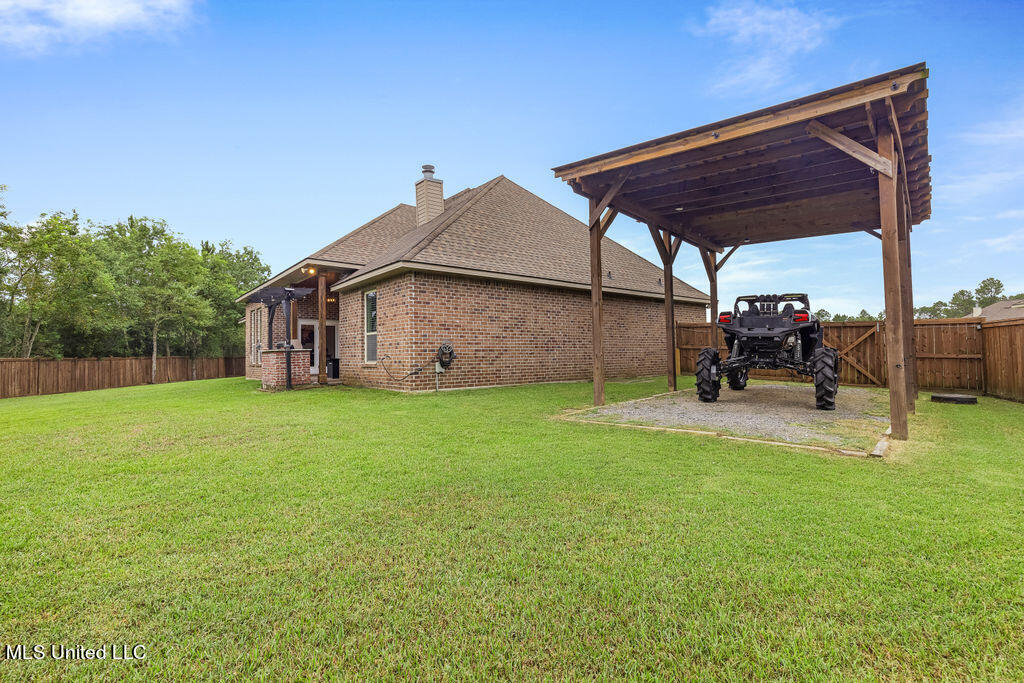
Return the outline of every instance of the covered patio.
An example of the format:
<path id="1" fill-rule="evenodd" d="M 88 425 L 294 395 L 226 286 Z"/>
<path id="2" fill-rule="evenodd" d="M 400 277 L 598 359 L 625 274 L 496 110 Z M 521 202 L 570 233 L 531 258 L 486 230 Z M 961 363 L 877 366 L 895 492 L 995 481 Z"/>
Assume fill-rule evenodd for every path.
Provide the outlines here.
<path id="1" fill-rule="evenodd" d="M 553 172 L 589 201 L 595 406 L 604 404 L 601 238 L 620 212 L 648 226 L 664 266 L 667 373 L 669 390 L 676 390 L 671 268 L 683 242 L 698 249 L 708 278 L 712 321 L 718 312 L 717 274 L 740 246 L 807 237 L 862 232 L 881 241 L 892 437 L 908 439 L 907 414 L 915 409 L 917 386 L 914 350 L 910 235 L 913 227 L 930 217 L 930 161 L 927 139 L 927 68 L 920 63 L 799 99 L 556 167 Z M 717 347 L 717 328 L 712 324 L 708 346 Z"/>

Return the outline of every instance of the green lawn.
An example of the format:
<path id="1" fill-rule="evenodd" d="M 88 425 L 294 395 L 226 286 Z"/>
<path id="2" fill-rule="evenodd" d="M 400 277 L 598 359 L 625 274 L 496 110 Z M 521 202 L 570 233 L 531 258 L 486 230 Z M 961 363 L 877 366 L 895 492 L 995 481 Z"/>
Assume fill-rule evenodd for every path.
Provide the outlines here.
<path id="1" fill-rule="evenodd" d="M 592 387 L 582 383 L 414 395 L 337 388 L 268 395 L 239 378 L 0 401 L 0 650 L 7 643 L 146 644 L 148 657 L 139 663 L 0 662 L 0 678 L 42 675 L 236 676 L 569 677 L 1024 677 L 1024 405 L 988 399 L 973 407 L 921 403 L 910 425 L 915 441 L 885 460 L 841 457 L 715 439 L 552 420 L 562 410 L 586 406 Z M 608 384 L 609 402 L 662 392 L 664 380 Z"/>

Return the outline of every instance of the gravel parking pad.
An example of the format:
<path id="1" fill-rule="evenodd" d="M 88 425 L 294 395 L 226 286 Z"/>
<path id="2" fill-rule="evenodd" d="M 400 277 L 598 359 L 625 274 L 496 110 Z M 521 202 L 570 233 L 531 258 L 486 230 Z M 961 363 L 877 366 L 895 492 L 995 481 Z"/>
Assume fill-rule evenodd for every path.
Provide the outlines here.
<path id="1" fill-rule="evenodd" d="M 814 386 L 809 384 L 765 384 L 751 383 L 743 391 L 733 391 L 724 386 L 716 403 L 700 403 L 692 389 L 664 395 L 604 406 L 578 414 L 577 418 L 591 421 L 641 424 L 655 426 L 700 429 L 734 435 L 804 444 L 829 444 L 842 447 L 871 448 L 888 425 L 886 394 L 880 391 L 845 387 L 839 389 L 835 411 L 820 411 L 815 408 Z"/>

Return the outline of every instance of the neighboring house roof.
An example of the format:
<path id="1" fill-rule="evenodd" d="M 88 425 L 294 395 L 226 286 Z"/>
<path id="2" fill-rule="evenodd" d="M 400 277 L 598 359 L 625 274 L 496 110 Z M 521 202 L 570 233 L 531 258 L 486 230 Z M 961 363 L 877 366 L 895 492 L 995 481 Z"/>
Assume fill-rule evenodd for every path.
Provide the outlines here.
<path id="1" fill-rule="evenodd" d="M 405 204 L 398 205 L 314 253 L 291 268 L 269 279 L 263 286 L 278 283 L 305 263 L 342 264 L 355 270 L 333 286 L 332 290 L 343 290 L 409 270 L 436 271 L 497 279 L 513 280 L 590 290 L 589 227 L 501 175 L 481 185 L 461 191 L 444 200 L 444 212 L 420 227 L 415 224 L 415 207 Z M 602 266 L 605 291 L 663 298 L 662 268 L 606 237 L 602 241 Z M 709 296 L 674 277 L 674 298 L 706 304 Z"/>
<path id="2" fill-rule="evenodd" d="M 996 302 L 982 309 L 981 316 L 987 320 L 992 321 L 1020 318 L 1024 318 L 1024 299 L 1011 299 Z"/>

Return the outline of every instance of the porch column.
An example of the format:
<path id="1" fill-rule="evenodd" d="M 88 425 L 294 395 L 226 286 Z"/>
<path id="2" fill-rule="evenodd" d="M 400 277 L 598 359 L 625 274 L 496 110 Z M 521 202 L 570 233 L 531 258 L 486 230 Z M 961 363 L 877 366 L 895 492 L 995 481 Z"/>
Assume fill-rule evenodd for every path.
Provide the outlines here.
<path id="1" fill-rule="evenodd" d="M 916 353 L 910 245 L 910 223 L 908 213 L 909 208 L 905 200 L 905 194 L 900 191 L 898 216 L 901 275 L 901 300 L 904 324 L 904 348 L 907 400 L 907 408 L 910 413 L 916 412 L 917 384 Z"/>
<path id="2" fill-rule="evenodd" d="M 717 269 L 717 253 L 709 249 L 701 249 L 700 252 L 709 282 L 709 300 L 710 311 L 709 318 L 710 323 L 709 334 L 709 346 L 717 350 L 718 348 L 718 329 L 716 325 L 718 312 Z"/>
<path id="3" fill-rule="evenodd" d="M 892 177 L 880 172 L 877 174 L 882 244 L 885 307 L 886 313 L 885 332 L 892 438 L 905 441 L 908 437 L 907 408 L 907 381 L 906 376 L 902 279 L 903 271 L 900 254 L 897 196 L 898 180 L 893 133 L 889 123 L 885 118 L 876 121 L 878 154 L 892 163 Z"/>
<path id="4" fill-rule="evenodd" d="M 317 364 L 318 364 L 318 383 L 322 385 L 327 383 L 326 358 L 327 337 L 326 330 L 326 316 L 327 296 L 326 275 L 322 272 L 317 275 L 318 301 L 318 326 L 319 344 Z"/>
<path id="5" fill-rule="evenodd" d="M 682 242 L 680 237 L 672 237 L 670 233 L 659 229 L 656 225 L 649 223 L 648 227 L 663 263 L 665 321 L 666 327 L 667 381 L 669 391 L 677 391 L 677 370 L 675 350 L 674 289 L 672 265 Z"/>
<path id="6" fill-rule="evenodd" d="M 601 251 L 601 241 L 602 237 L 600 220 L 594 220 L 594 214 L 598 204 L 595 200 L 590 200 L 591 224 L 589 228 L 590 238 L 591 285 L 592 299 L 592 329 L 593 381 L 594 405 L 599 406 L 605 403 L 604 379 L 603 330 L 603 300 L 602 291 L 603 285 Z"/>

